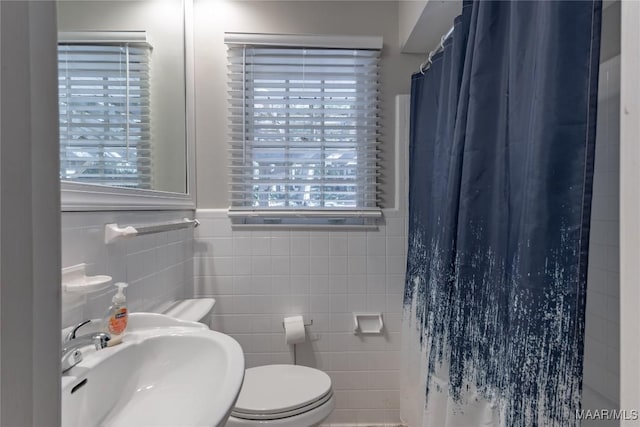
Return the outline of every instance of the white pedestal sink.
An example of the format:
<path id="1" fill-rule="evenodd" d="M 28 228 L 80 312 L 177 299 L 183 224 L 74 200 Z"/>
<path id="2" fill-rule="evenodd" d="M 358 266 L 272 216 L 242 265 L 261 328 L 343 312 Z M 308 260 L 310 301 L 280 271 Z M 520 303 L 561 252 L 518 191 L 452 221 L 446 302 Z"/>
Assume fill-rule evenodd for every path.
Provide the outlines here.
<path id="1" fill-rule="evenodd" d="M 239 394 L 244 374 L 244 357 L 240 345 L 231 337 L 208 329 L 201 324 L 177 320 L 164 315 L 145 313 L 130 314 L 129 328 L 121 344 L 98 351 L 88 348 L 82 353 L 85 359 L 62 376 L 62 427 L 112 426 L 223 426 Z"/>

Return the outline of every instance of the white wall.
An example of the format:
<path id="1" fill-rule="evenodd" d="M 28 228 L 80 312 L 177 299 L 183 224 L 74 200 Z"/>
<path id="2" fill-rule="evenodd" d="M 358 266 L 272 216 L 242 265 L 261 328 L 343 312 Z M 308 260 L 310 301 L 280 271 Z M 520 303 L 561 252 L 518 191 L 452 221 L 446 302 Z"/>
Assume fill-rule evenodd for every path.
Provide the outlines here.
<path id="1" fill-rule="evenodd" d="M 640 312 L 637 307 L 640 300 L 640 287 L 637 282 L 640 275 L 640 194 L 637 187 L 640 180 L 640 145 L 637 140 L 640 133 L 640 100 L 638 96 L 640 89 L 638 78 L 640 69 L 640 2 L 626 1 L 621 4 L 621 106 L 620 172 L 620 306 L 621 313 L 620 368 L 620 404 L 623 409 L 637 409 L 640 401 L 640 345 L 638 341 L 640 334 Z M 620 423 L 625 427 L 640 426 L 640 417 Z"/>
<path id="2" fill-rule="evenodd" d="M 399 42 L 401 47 L 404 46 L 412 33 L 428 2 L 428 0 L 413 0 L 411 1 L 400 1 L 398 7 Z"/>
<path id="3" fill-rule="evenodd" d="M 601 65 L 596 150 L 589 258 L 584 360 L 583 405 L 585 409 L 605 408 L 610 409 L 619 408 L 619 358 L 620 350 L 619 285 L 620 281 L 619 266 L 619 177 L 620 106 L 619 66 L 621 57 L 617 56 Z"/>
<path id="4" fill-rule="evenodd" d="M 198 210 L 197 215 L 203 224 L 196 230 L 194 273 L 195 295 L 216 297 L 216 302 L 211 328 L 233 336 L 243 346 L 247 367 L 276 363 L 293 363 L 291 349 L 284 343 L 283 318 L 289 315 L 301 315 L 315 323 L 307 330 L 314 340 L 298 346 L 298 363 L 324 370 L 331 376 L 336 398 L 336 409 L 327 422 L 372 424 L 399 422 L 398 371 L 406 238 L 404 212 L 385 212 L 386 224 L 377 231 L 232 231 L 225 210 Z M 354 336 L 352 313 L 359 311 L 383 312 L 387 332 L 381 336 Z"/>
<path id="5" fill-rule="evenodd" d="M 196 101 L 197 190 L 198 208 L 213 208 L 224 209 L 229 206 L 228 197 L 227 163 L 228 157 L 227 63 L 224 31 L 306 34 L 367 35 L 384 36 L 384 46 L 381 59 L 380 83 L 381 113 L 382 117 L 381 162 L 383 175 L 382 188 L 386 208 L 394 201 L 394 156 L 393 137 L 395 130 L 393 116 L 395 95 L 410 93 L 410 75 L 417 70 L 424 55 L 405 55 L 400 53 L 398 38 L 398 3 L 394 1 L 263 1 L 195 0 L 194 8 L 195 22 L 195 79 Z"/>
<path id="6" fill-rule="evenodd" d="M 167 302 L 192 295 L 191 287 L 193 270 L 193 228 L 185 229 L 147 235 L 116 241 L 108 245 L 104 244 L 104 224 L 115 222 L 123 226 L 130 225 L 140 225 L 171 221 L 194 216 L 192 211 L 170 212 L 66 212 L 62 214 L 62 268 L 86 262 L 88 275 L 108 275 L 113 277 L 113 283 L 120 281 L 128 282 L 129 286 L 126 291 L 130 311 L 150 311 Z M 106 290 L 89 294 L 85 298 L 75 299 L 63 293 L 62 327 L 73 325 L 87 319 L 102 318 L 111 303 L 111 298 L 115 293 L 115 286 Z"/>
<path id="7" fill-rule="evenodd" d="M 245 352 L 247 367 L 276 363 L 293 363 L 292 351 L 284 342 L 282 323 L 284 316 L 301 314 L 314 324 L 308 330 L 310 341 L 297 346 L 298 363 L 324 370 L 331 376 L 336 398 L 336 409 L 327 421 L 333 425 L 399 425 L 399 356 L 402 301 L 406 260 L 406 174 L 402 173 L 397 178 L 402 197 L 398 198 L 398 210 L 384 210 L 385 223 L 374 231 L 320 231 L 232 230 L 225 210 L 197 210 L 197 216 L 203 222 L 196 232 L 194 270 L 195 295 L 212 296 L 217 300 L 211 324 L 212 328 L 229 334 L 239 341 Z M 359 336 L 354 334 L 352 313 L 361 311 L 383 312 L 386 332 L 382 335 Z M 408 141 L 408 109 L 398 119 L 403 131 L 397 135 L 398 169 L 406 171 L 406 149 Z"/>
<path id="8" fill-rule="evenodd" d="M 157 190 L 185 193 L 186 189 L 185 101 L 184 44 L 184 25 L 182 0 L 133 0 L 121 1 L 81 0 L 58 1 L 58 31 L 117 30 L 121 31 L 146 30 L 151 39 L 153 49 L 151 55 L 151 121 L 153 174 L 152 189 Z"/>
<path id="9" fill-rule="evenodd" d="M 619 267 L 620 255 L 619 218 L 620 188 L 619 184 L 620 170 L 620 3 L 609 3 L 603 14 L 600 73 L 599 78 L 598 114 L 592 207 L 587 293 L 583 381 L 583 409 L 620 409 L 619 387 L 620 383 L 620 271 Z M 592 420 L 582 423 L 586 426 L 618 425 L 616 421 Z"/>
<path id="10" fill-rule="evenodd" d="M 0 424 L 4 426 L 31 426 L 58 425 L 60 421 L 60 351 L 59 330 L 60 316 L 59 203 L 57 115 L 55 28 L 55 2 L 0 2 L 0 124 L 0 180 L 1 186 L 0 225 L 0 324 L 1 328 L 0 357 Z"/>
<path id="11" fill-rule="evenodd" d="M 440 43 L 441 37 L 447 33 L 453 25 L 454 18 L 460 14 L 462 9 L 462 1 L 458 0 L 399 0 L 399 6 L 400 40 L 403 53 L 418 53 L 425 56 Z"/>

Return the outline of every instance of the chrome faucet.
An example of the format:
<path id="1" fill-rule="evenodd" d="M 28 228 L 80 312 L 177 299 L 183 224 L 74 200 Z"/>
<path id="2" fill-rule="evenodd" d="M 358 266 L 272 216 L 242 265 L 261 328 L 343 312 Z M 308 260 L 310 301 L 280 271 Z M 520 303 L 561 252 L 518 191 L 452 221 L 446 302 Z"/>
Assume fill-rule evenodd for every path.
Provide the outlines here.
<path id="1" fill-rule="evenodd" d="M 63 347 L 61 353 L 61 367 L 62 373 L 67 371 L 82 361 L 82 355 L 80 348 L 93 344 L 97 350 L 103 349 L 107 347 L 108 343 L 111 338 L 109 334 L 104 332 L 95 332 L 76 337 L 77 331 L 86 324 L 91 322 L 90 320 L 86 320 L 75 326 L 63 341 Z"/>

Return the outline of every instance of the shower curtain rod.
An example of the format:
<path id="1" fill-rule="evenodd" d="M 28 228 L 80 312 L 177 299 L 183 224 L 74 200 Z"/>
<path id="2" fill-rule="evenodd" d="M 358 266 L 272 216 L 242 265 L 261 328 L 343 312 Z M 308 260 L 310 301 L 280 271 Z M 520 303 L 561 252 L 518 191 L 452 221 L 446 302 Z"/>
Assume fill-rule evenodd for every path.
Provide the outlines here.
<path id="1" fill-rule="evenodd" d="M 428 57 L 426 61 L 421 64 L 418 70 L 423 74 L 426 69 L 428 69 L 432 62 L 432 57 L 444 49 L 444 44 L 445 40 L 449 38 L 453 34 L 454 26 L 452 26 L 441 38 L 440 42 L 433 50 L 428 53 Z"/>

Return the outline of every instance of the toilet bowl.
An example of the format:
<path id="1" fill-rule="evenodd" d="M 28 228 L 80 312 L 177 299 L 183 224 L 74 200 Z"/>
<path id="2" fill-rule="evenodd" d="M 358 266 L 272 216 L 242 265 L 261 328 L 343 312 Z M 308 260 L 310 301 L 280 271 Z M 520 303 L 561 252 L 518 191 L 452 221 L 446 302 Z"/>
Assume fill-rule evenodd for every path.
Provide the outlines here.
<path id="1" fill-rule="evenodd" d="M 243 384 L 235 406 L 228 419 L 225 427 L 315 427 L 328 417 L 334 409 L 335 404 L 330 377 L 322 371 L 308 367 L 296 365 L 268 365 L 246 369 Z M 167 306 L 161 311 L 165 314 L 184 320 L 200 322 L 208 325 L 208 319 L 216 301 L 212 298 L 203 298 L 178 301 Z"/>
<path id="2" fill-rule="evenodd" d="M 327 374 L 316 369 L 297 365 L 268 365 L 246 369 L 244 382 L 236 404 L 227 422 L 226 427 L 276 426 L 281 427 L 307 427 L 316 426 L 330 415 L 335 405 L 331 384 L 331 380 Z"/>

